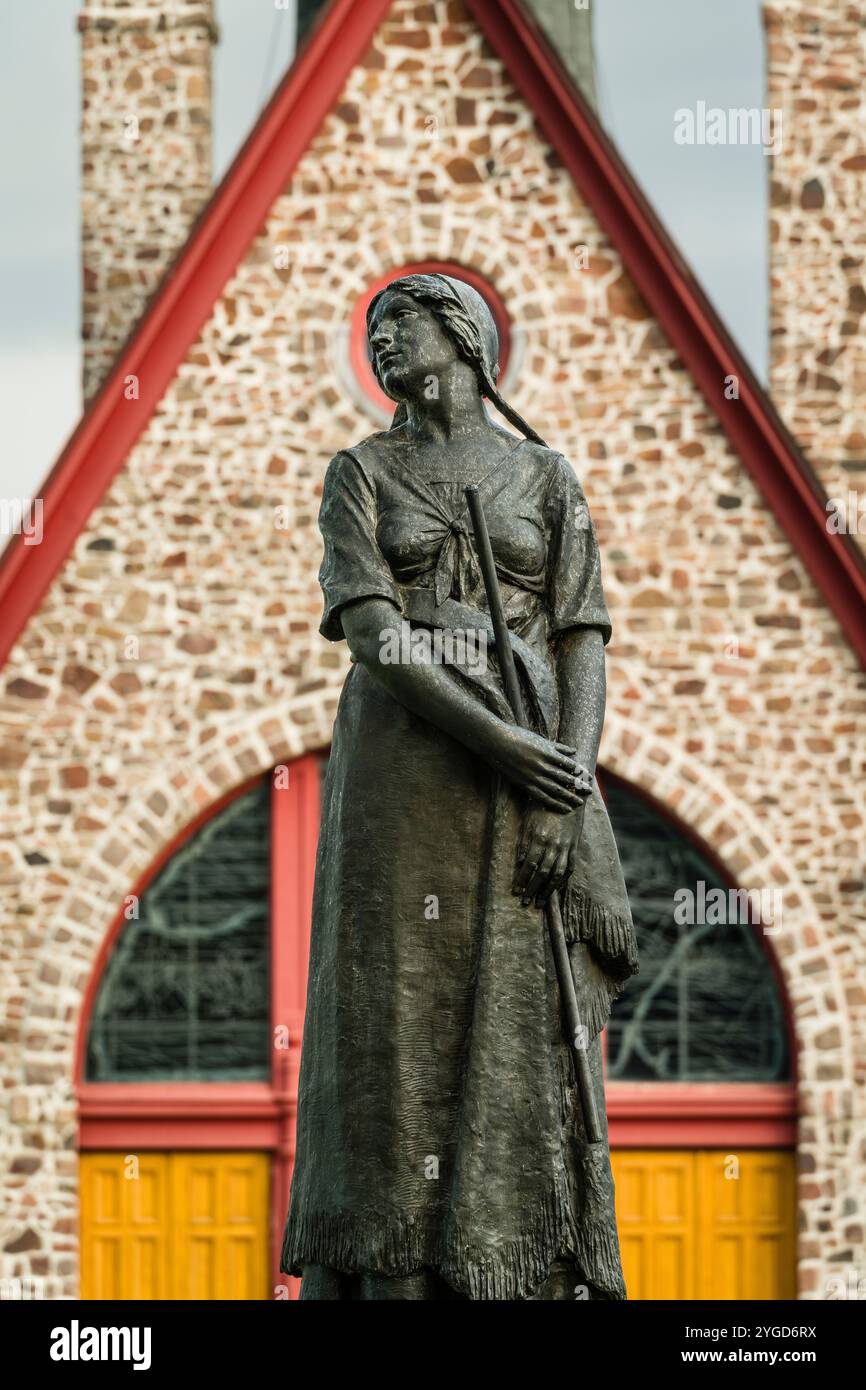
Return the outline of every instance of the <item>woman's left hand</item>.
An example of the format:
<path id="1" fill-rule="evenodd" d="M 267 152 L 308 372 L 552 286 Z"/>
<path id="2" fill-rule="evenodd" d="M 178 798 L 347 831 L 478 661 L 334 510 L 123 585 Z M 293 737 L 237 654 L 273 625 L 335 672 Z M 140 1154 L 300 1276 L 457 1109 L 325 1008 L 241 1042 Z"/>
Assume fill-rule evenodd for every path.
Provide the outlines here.
<path id="1" fill-rule="evenodd" d="M 585 801 L 569 814 L 561 814 L 531 804 L 525 813 L 518 851 L 512 891 L 520 897 L 524 906 L 534 902 L 536 906 L 543 907 L 552 893 L 563 886 L 573 869 L 575 856 L 581 833 L 585 808 Z"/>

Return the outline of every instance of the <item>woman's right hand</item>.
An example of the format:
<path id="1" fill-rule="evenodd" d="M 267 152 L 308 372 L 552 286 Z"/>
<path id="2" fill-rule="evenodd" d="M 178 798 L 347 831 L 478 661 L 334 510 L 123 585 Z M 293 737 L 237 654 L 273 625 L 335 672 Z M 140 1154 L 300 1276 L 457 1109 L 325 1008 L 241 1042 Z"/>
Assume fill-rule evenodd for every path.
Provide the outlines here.
<path id="1" fill-rule="evenodd" d="M 578 767 L 576 750 L 535 733 L 503 722 L 497 732 L 493 747 L 487 753 L 487 760 L 493 768 L 522 790 L 535 802 L 551 810 L 563 813 L 571 813 L 585 798 L 585 794 L 578 791 L 576 785 Z"/>

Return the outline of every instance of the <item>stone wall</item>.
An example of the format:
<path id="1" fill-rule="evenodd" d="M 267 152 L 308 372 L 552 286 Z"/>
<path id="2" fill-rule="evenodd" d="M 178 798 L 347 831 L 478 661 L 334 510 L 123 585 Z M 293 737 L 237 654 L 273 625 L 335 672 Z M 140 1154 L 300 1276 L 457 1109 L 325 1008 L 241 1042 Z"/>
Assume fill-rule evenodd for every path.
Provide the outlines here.
<path id="1" fill-rule="evenodd" d="M 85 399 L 94 393 L 174 257 L 211 190 L 211 46 L 216 37 L 212 0 L 86 0 L 79 21 L 82 50 L 82 232 L 84 376 Z"/>
<path id="2" fill-rule="evenodd" d="M 445 259 L 473 266 L 500 291 L 524 346 L 512 402 L 553 445 L 566 453 L 583 479 L 599 534 L 615 636 L 608 650 L 609 706 L 602 760 L 691 823 L 744 887 L 783 888 L 784 926 L 772 939 L 788 995 L 799 1050 L 800 1288 L 804 1297 L 825 1298 L 829 1277 L 862 1261 L 866 1168 L 866 926 L 862 884 L 865 795 L 862 738 L 866 680 L 837 625 L 678 358 L 630 284 L 614 251 L 459 3 L 397 2 L 185 360 L 156 413 L 13 652 L 0 692 L 0 868 L 7 1059 L 2 1273 L 45 1276 L 49 1297 L 76 1290 L 73 1055 L 83 993 L 102 939 L 123 895 L 156 854 L 199 809 L 256 771 L 328 743 L 347 651 L 319 640 L 317 511 L 324 468 L 333 452 L 371 429 L 342 386 L 343 347 L 353 304 L 369 282 L 401 263 Z"/>
<path id="3" fill-rule="evenodd" d="M 862 5 L 840 0 L 775 0 L 764 8 L 767 41 L 768 105 L 782 110 L 783 140 L 772 161 L 770 236 L 771 302 L 770 391 L 788 426 L 798 438 L 830 497 L 845 500 L 848 528 L 866 548 L 866 424 L 862 405 L 866 390 L 866 246 L 866 15 Z M 857 499 L 847 507 L 849 492 Z"/>

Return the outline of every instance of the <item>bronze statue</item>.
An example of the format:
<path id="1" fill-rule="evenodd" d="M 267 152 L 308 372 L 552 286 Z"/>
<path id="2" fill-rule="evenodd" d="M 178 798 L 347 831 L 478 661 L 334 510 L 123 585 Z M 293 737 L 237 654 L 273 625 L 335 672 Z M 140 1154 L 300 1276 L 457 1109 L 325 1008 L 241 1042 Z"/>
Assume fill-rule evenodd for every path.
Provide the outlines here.
<path id="1" fill-rule="evenodd" d="M 600 1031 L 637 958 L 632 921 L 613 834 L 594 774 L 605 704 L 604 646 L 610 635 L 596 540 L 580 485 L 566 459 L 548 447 L 497 392 L 497 331 L 484 299 L 463 282 L 435 273 L 391 282 L 369 305 L 368 330 L 377 378 L 398 406 L 390 429 L 336 455 L 327 471 L 322 502 L 324 637 L 348 641 L 353 663 L 340 700 L 325 790 L 314 899 L 309 986 L 301 1069 L 296 1159 L 281 1267 L 302 1277 L 302 1299 L 624 1299 L 603 1104 Z M 555 892 L 561 911 L 603 1140 L 590 1143 L 585 1128 L 544 910 Z M 477 485 L 529 729 L 513 722 L 464 488 Z M 485 397 L 521 432 L 519 437 L 492 423 Z"/>

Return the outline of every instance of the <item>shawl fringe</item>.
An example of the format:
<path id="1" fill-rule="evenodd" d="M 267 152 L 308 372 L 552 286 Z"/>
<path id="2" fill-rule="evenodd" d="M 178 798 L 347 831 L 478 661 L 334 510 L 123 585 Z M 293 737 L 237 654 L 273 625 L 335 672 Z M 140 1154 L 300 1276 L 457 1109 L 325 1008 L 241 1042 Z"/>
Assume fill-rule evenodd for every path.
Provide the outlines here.
<path id="1" fill-rule="evenodd" d="M 627 1295 L 622 1274 L 620 1249 L 616 1225 L 592 1215 L 593 1211 L 606 1211 L 608 1203 L 598 1168 L 598 1159 L 594 1148 L 579 1138 L 576 1156 L 578 1184 L 592 1190 L 593 1201 L 588 1203 L 584 1189 L 581 1218 L 578 1223 L 574 1243 L 575 1262 L 586 1280 L 604 1299 L 625 1300 Z M 583 1121 L 571 1048 L 562 1045 L 557 1054 L 557 1068 L 561 1118 L 564 1128 L 583 1135 Z M 602 1121 L 607 1134 L 606 1115 Z"/>
<path id="2" fill-rule="evenodd" d="M 585 892 L 569 883 L 560 898 L 566 940 L 571 948 L 586 946 L 589 954 L 584 965 L 579 964 L 572 952 L 572 967 L 581 1020 L 591 1040 L 606 1026 L 613 1004 L 623 991 L 627 978 L 638 971 L 636 941 L 630 912 L 621 915 L 600 904 Z"/>
<path id="3" fill-rule="evenodd" d="M 607 1024 L 613 1004 L 623 991 L 624 986 L 604 975 L 600 981 L 575 981 L 576 992 L 581 1020 L 590 1041 L 596 1037 Z"/>
<path id="4" fill-rule="evenodd" d="M 566 940 L 571 944 L 582 942 L 588 943 L 604 968 L 613 972 L 621 981 L 638 972 L 638 952 L 631 912 L 619 913 L 601 904 L 585 891 L 567 884 L 561 899 Z"/>

